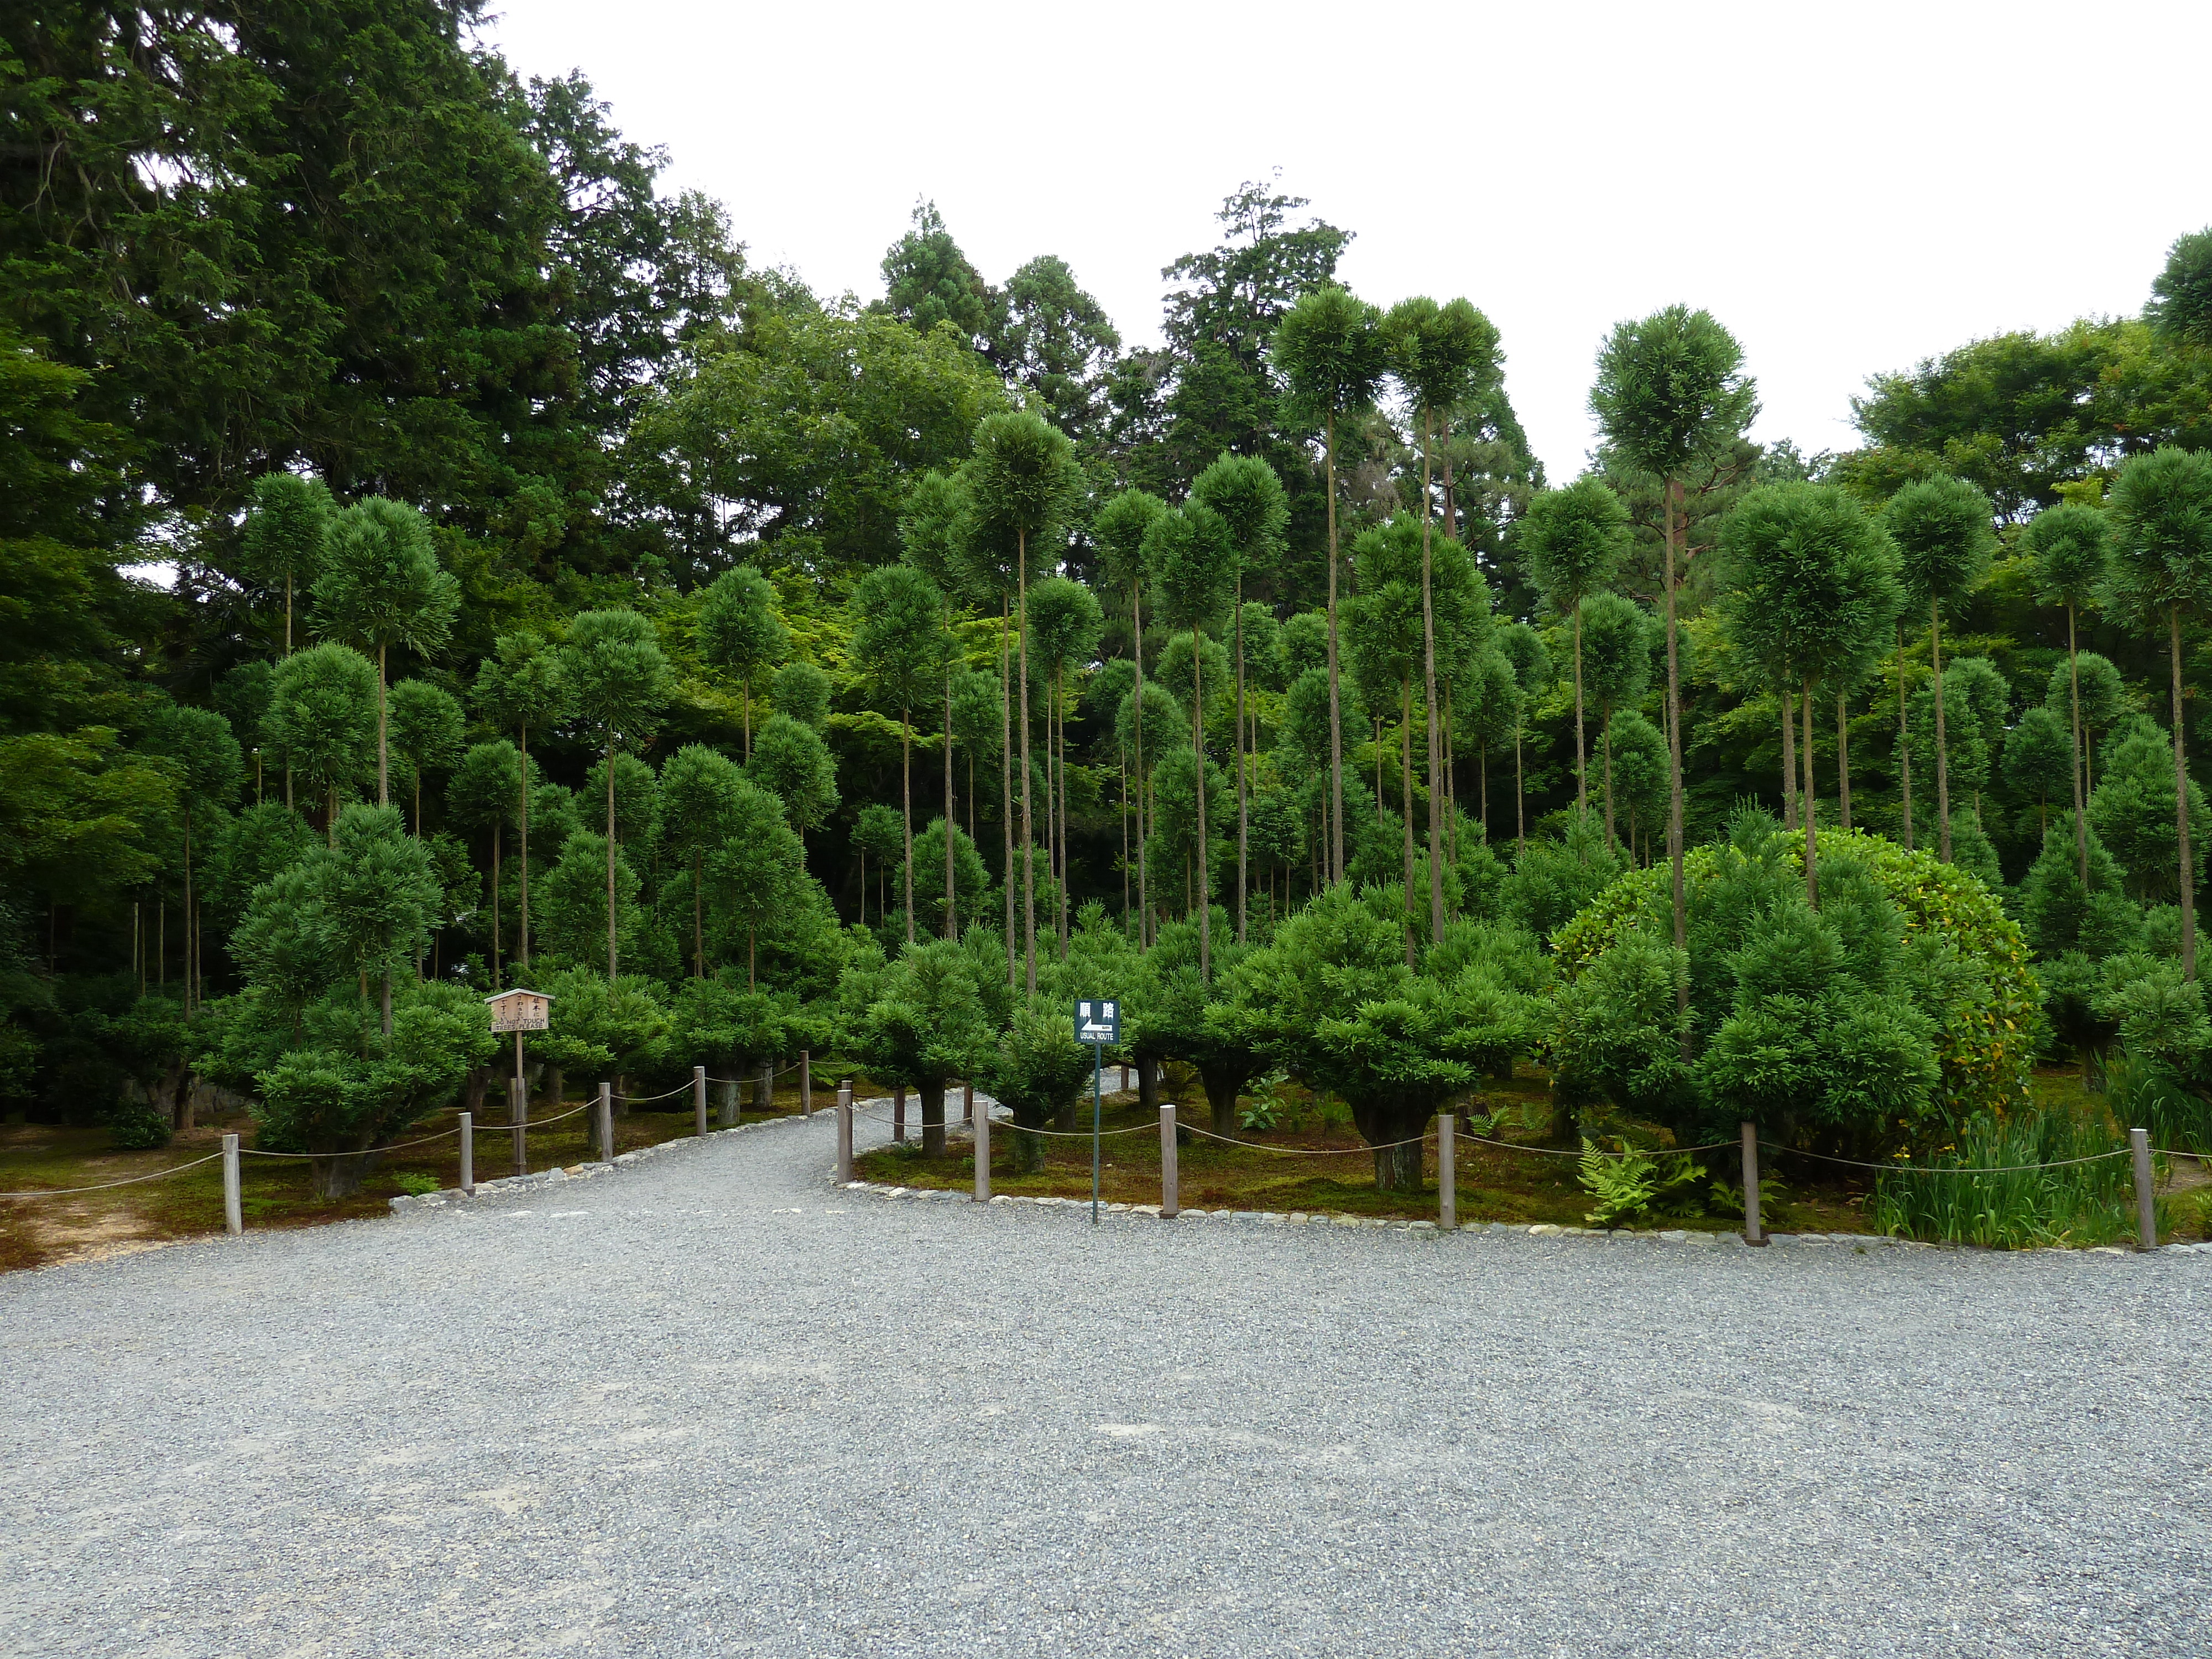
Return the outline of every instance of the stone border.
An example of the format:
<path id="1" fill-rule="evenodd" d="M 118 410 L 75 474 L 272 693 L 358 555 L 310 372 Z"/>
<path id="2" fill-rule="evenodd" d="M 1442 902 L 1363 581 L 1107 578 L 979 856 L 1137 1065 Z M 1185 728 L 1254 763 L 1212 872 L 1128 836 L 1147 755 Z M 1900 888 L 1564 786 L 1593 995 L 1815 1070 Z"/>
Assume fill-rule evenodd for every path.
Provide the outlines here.
<path id="1" fill-rule="evenodd" d="M 1642 1241 L 1727 1250 L 1748 1249 L 1741 1233 L 1681 1229 L 1611 1231 L 1547 1224 L 1469 1223 L 1457 1230 L 1464 1236 L 1585 1238 L 1604 1243 Z M 1876 1249 L 1904 1251 L 1956 1250 L 1996 1255 L 2134 1255 L 2141 1253 L 2122 1247 L 2045 1247 L 2025 1251 L 1999 1251 L 1975 1246 L 1929 1243 L 1882 1235 L 1838 1234 L 1768 1234 L 1768 1245 L 1787 1249 L 1844 1248 L 1863 1254 Z M 1342 1212 L 1276 1212 L 1185 1208 L 1169 1219 L 1254 1222 L 1271 1224 L 1370 1229 L 1442 1237 L 1437 1221 L 1356 1216 Z M 855 1181 L 836 1186 L 834 1190 L 891 1200 L 973 1201 L 968 1194 L 955 1188 L 912 1188 Z M 987 1201 L 993 1206 L 1024 1205 L 1088 1212 L 1089 1199 L 996 1194 Z M 1100 1213 L 1162 1218 L 1158 1204 L 1136 1205 L 1102 1202 Z M 2212 1243 L 2176 1243 L 2149 1254 L 2212 1255 Z"/>

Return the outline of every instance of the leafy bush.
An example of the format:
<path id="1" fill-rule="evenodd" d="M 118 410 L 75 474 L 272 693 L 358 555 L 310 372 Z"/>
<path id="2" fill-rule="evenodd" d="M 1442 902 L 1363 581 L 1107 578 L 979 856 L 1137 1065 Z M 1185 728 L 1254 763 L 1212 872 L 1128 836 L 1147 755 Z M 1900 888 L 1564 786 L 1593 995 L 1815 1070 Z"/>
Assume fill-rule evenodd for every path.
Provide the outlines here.
<path id="1" fill-rule="evenodd" d="M 392 1176 L 393 1182 L 403 1193 L 416 1196 L 421 1196 L 441 1190 L 437 1178 L 424 1173 L 411 1171 L 400 1171 Z"/>
<path id="2" fill-rule="evenodd" d="M 167 1121 L 143 1103 L 123 1107 L 109 1118 L 112 1143 L 119 1150 L 153 1150 L 168 1146 L 173 1132 Z"/>
<path id="3" fill-rule="evenodd" d="M 983 1059 L 978 1072 L 988 1091 L 1011 1111 L 1018 1129 L 1041 1129 L 1054 1116 L 1074 1103 L 1091 1076 L 1092 1057 L 1089 1048 L 1074 1041 L 1068 1008 L 1059 1001 L 1041 994 L 1015 1007 L 1009 1023 Z M 1017 1133 L 1013 1138 L 1014 1163 L 1018 1173 L 1031 1173 L 1042 1167 L 1042 1142 L 1036 1135 Z"/>
<path id="4" fill-rule="evenodd" d="M 1930 1022 L 1937 1073 L 1929 1104 L 1938 1118 L 1953 1122 L 2026 1104 L 2027 1079 L 2043 1030 L 2041 992 L 2020 931 L 1984 884 L 1965 871 L 1861 830 L 1823 830 L 1820 839 L 1822 908 L 1850 976 L 1891 986 Z M 1802 843 L 1757 811 L 1739 816 L 1726 842 L 1691 849 L 1686 855 L 1692 1054 L 1699 1054 L 1737 1007 L 1739 952 L 1760 917 L 1778 906 L 1802 908 Z M 1618 1007 L 1610 1025 L 1591 1026 L 1585 1006 L 1599 999 L 1569 996 L 1583 975 L 1624 939 L 1637 934 L 1671 950 L 1670 872 L 1662 865 L 1620 878 L 1553 938 L 1564 988 L 1559 1000 L 1565 1058 L 1626 1110 L 1638 1107 L 1616 1090 L 1663 1102 L 1677 1099 L 1683 1080 L 1653 1051 L 1640 1079 L 1626 1077 L 1627 1044 L 1652 1041 L 1665 1023 L 1649 999 L 1656 963 L 1639 967 L 1649 1018 Z M 1781 1078 L 1745 1030 L 1731 1065 L 1737 1085 L 1759 1093 L 1760 1073 Z M 1886 1019 L 1881 1027 L 1854 1023 L 1850 1036 L 1895 1064 L 1903 1025 Z M 1583 1063 L 1574 1022 L 1608 1042 L 1622 1066 Z M 1820 1042 L 1817 1029 L 1793 1014 L 1766 1037 L 1787 1042 Z M 1901 930 L 1893 938 L 1879 915 L 1886 905 Z M 1889 1093 L 1900 1079 L 1893 1071 L 1877 1092 Z"/>

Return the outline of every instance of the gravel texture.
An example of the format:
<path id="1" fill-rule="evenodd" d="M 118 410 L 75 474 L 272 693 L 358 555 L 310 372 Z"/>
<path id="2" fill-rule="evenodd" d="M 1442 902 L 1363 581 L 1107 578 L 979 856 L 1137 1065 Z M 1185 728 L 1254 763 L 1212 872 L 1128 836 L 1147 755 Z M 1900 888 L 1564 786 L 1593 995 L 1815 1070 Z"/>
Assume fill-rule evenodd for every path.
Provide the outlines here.
<path id="1" fill-rule="evenodd" d="M 2212 1653 L 2212 1486 L 2205 1471 L 2212 1256 L 1688 1246 L 1687 1240 L 1361 1227 L 1117 1211 L 1093 1229 L 1085 1206 L 889 1200 L 832 1187 L 830 1116 L 738 1131 L 596 1176 L 313 1231 L 261 1233 L 1 1279 L 0 1653 L 30 1655 L 885 1655 L 2157 1656 Z"/>

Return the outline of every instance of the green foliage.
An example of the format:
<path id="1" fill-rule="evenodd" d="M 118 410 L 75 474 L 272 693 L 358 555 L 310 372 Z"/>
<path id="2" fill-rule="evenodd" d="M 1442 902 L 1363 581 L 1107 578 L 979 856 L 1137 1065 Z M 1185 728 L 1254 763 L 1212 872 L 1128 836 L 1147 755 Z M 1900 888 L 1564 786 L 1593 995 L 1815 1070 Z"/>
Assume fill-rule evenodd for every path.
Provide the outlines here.
<path id="1" fill-rule="evenodd" d="M 2133 731 L 2108 745 L 2087 808 L 2091 829 L 2121 867 L 2129 895 L 2142 902 L 2171 902 L 2178 896 L 2179 858 L 2172 752 L 2169 738 L 2151 722 L 2142 720 Z M 2188 806 L 2197 883 L 2203 881 L 2205 852 L 2203 830 L 2209 823 L 2203 791 L 2191 780 Z"/>
<path id="2" fill-rule="evenodd" d="M 143 1104 L 132 1104 L 112 1113 L 109 1119 L 112 1143 L 118 1150 L 132 1151 L 155 1150 L 168 1146 L 172 1138 L 172 1127 L 167 1120 Z"/>
<path id="3" fill-rule="evenodd" d="M 2039 512 L 2021 533 L 2021 548 L 2035 559 L 2039 597 L 2047 603 L 2082 608 L 2096 603 L 2107 568 L 2110 525 L 2106 514 L 2078 502 L 2069 502 Z"/>
<path id="4" fill-rule="evenodd" d="M 272 701 L 271 722 L 274 744 L 313 795 L 343 794 L 355 790 L 373 766 L 378 682 L 374 665 L 346 645 L 327 644 L 295 653 L 278 665 Z"/>
<path id="5" fill-rule="evenodd" d="M 685 1058 L 741 1076 L 807 1045 L 815 1034 L 814 1023 L 803 1015 L 798 999 L 787 991 L 747 988 L 734 971 L 726 968 L 715 975 L 686 981 L 668 1006 L 672 1023 L 666 1045 L 675 1058 Z"/>
<path id="6" fill-rule="evenodd" d="M 662 711 L 674 690 L 674 676 L 649 620 L 632 611 L 599 610 L 581 613 L 571 623 L 559 671 L 577 716 L 598 733 L 603 749 L 642 746 L 656 732 Z"/>
<path id="7" fill-rule="evenodd" d="M 2022 885 L 2021 914 L 2025 936 L 2039 960 L 2051 962 L 2069 951 L 2081 951 L 2097 959 L 2135 947 L 2142 926 L 2141 907 L 2123 893 L 2121 870 L 2094 830 L 2087 837 L 2089 883 L 2084 893 L 2069 811 L 2063 813 L 2045 830 L 2039 852 Z"/>
<path id="8" fill-rule="evenodd" d="M 1972 484 L 1951 475 L 1939 474 L 1907 484 L 1890 499 L 1883 516 L 1899 556 L 1899 573 L 1908 604 L 1921 609 L 1954 604 L 1983 578 L 1996 546 L 1990 498 Z"/>
<path id="9" fill-rule="evenodd" d="M 2200 349 L 2212 349 L 2212 228 L 2181 236 L 2170 249 L 2166 264 L 2152 283 L 2152 298 L 2144 313 L 2162 339 Z"/>
<path id="10" fill-rule="evenodd" d="M 948 1081 L 981 1074 L 994 1077 L 994 1030 L 972 956 L 958 941 L 938 939 L 915 942 L 889 963 L 849 969 L 839 988 L 839 1036 L 842 1048 L 877 1080 L 940 1090 Z M 994 1088 L 1001 1101 L 1020 1111 L 1017 1093 Z"/>
<path id="11" fill-rule="evenodd" d="M 1224 453 L 1192 482 L 1190 499 L 1212 514 L 1223 525 L 1236 575 L 1266 572 L 1283 554 L 1289 517 L 1288 500 L 1278 476 L 1263 459 Z"/>
<path id="12" fill-rule="evenodd" d="M 835 760 L 818 731 L 786 714 L 777 713 L 762 726 L 746 768 L 748 775 L 781 801 L 787 823 L 801 832 L 817 829 L 825 823 L 840 801 Z"/>
<path id="13" fill-rule="evenodd" d="M 1587 476 L 1564 488 L 1533 496 L 1517 529 L 1516 545 L 1522 569 L 1556 611 L 1571 615 L 1583 599 L 1612 583 L 1628 550 L 1628 514 L 1613 492 L 1598 477 Z"/>
<path id="14" fill-rule="evenodd" d="M 1424 295 L 1401 301 L 1391 307 L 1381 324 L 1389 371 L 1403 387 L 1413 407 L 1426 415 L 1446 413 L 1462 404 L 1498 379 L 1502 368 L 1496 327 L 1466 299 L 1454 299 L 1441 306 Z"/>
<path id="15" fill-rule="evenodd" d="M 2103 1123 L 2073 1120 L 2055 1113 L 1979 1120 L 1962 1127 L 1954 1144 L 1925 1165 L 1937 1173 L 1889 1172 L 1879 1176 L 1869 1218 L 1882 1232 L 2001 1249 L 2100 1246 L 2132 1238 L 2136 1224 L 2132 1176 L 2122 1139 Z"/>
<path id="16" fill-rule="evenodd" d="M 945 820 L 939 816 L 917 832 L 915 838 L 915 923 L 917 933 L 941 935 L 944 926 Z M 956 916 L 974 919 L 982 914 L 991 897 L 991 886 L 985 862 L 964 829 L 953 826 Z M 903 894 L 903 878 L 898 872 L 901 847 L 895 842 L 886 862 Z"/>
<path id="17" fill-rule="evenodd" d="M 494 726 L 522 730 L 547 728 L 567 718 L 573 705 L 573 690 L 568 681 L 566 654 L 533 632 L 523 631 L 497 636 L 493 653 L 482 661 L 474 683 L 473 696 L 479 714 Z"/>
<path id="18" fill-rule="evenodd" d="M 749 705 L 753 684 L 766 670 L 782 659 L 789 649 L 790 634 L 778 611 L 775 588 L 755 566 L 744 565 L 722 572 L 707 591 L 699 609 L 696 636 L 702 657 L 720 669 L 736 677 L 744 685 Z"/>
<path id="19" fill-rule="evenodd" d="M 441 568 L 432 548 L 428 524 L 414 507 L 381 496 L 370 496 L 331 518 L 324 541 L 321 565 L 313 586 L 316 630 L 341 642 L 380 653 L 403 648 L 422 657 L 437 656 L 449 642 L 461 595 L 459 581 Z"/>
<path id="20" fill-rule="evenodd" d="M 772 680 L 770 696 L 775 710 L 818 733 L 827 726 L 831 687 L 829 676 L 812 662 L 797 659 L 781 666 Z"/>
<path id="21" fill-rule="evenodd" d="M 548 967 L 568 969 L 605 962 L 609 922 L 607 877 L 608 842 L 599 830 L 580 830 L 566 838 L 556 862 L 532 880 L 533 962 L 542 960 Z M 639 902 L 642 884 L 626 853 L 617 848 L 614 854 L 616 945 L 620 956 L 635 956 L 642 944 L 646 919 Z"/>
<path id="22" fill-rule="evenodd" d="M 322 567 L 325 535 L 337 510 L 328 487 L 321 480 L 289 472 L 270 472 L 257 479 L 251 494 L 242 532 L 242 550 L 252 574 L 273 586 L 297 588 L 312 582 Z"/>
<path id="23" fill-rule="evenodd" d="M 1699 458 L 1726 448 L 1748 427 L 1759 410 L 1754 382 L 1741 372 L 1742 351 L 1737 342 L 1710 313 L 1676 304 L 1640 320 L 1616 325 L 1601 351 L 1589 404 L 1608 447 L 1637 470 L 1661 478 L 1680 477 Z"/>
<path id="24" fill-rule="evenodd" d="M 1499 901 L 1506 915 L 1537 938 L 1549 939 L 1611 886 L 1627 865 L 1620 848 L 1607 846 L 1595 826 L 1575 822 L 1569 825 L 1563 842 L 1532 838 L 1522 849 L 1514 868 L 1504 882 Z"/>
<path id="25" fill-rule="evenodd" d="M 850 605 L 853 659 L 878 696 L 904 714 L 934 699 L 941 690 L 949 646 L 943 623 L 944 597 L 925 574 L 910 566 L 893 565 L 870 571 L 854 588 Z"/>
<path id="26" fill-rule="evenodd" d="M 622 974 L 612 983 L 594 967 L 548 975 L 541 988 L 552 996 L 548 1030 L 532 1037 L 532 1047 L 567 1075 L 609 1081 L 641 1071 L 656 1062 L 677 1024 L 663 998 L 662 988 L 651 977 Z"/>
<path id="27" fill-rule="evenodd" d="M 1292 411 L 1313 426 L 1369 408 L 1389 364 L 1378 310 L 1333 283 L 1303 294 L 1279 319 L 1271 344 L 1275 367 L 1286 380 Z"/>
<path id="28" fill-rule="evenodd" d="M 1706 1180 L 1705 1168 L 1685 1155 L 1662 1159 L 1624 1143 L 1610 1153 L 1585 1135 L 1577 1169 L 1579 1181 L 1595 1206 L 1584 1218 L 1593 1226 L 1613 1228 L 1624 1222 L 1645 1219 L 1671 1195 Z"/>

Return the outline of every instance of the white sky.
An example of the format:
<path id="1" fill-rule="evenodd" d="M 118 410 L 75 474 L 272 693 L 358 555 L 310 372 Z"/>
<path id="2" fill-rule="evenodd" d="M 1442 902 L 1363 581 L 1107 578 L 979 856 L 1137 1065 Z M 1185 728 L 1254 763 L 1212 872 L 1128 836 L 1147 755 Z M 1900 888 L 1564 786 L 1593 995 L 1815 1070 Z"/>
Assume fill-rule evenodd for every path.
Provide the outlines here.
<path id="1" fill-rule="evenodd" d="M 1345 5 L 730 5 L 679 0 L 514 0 L 487 33 L 523 75 L 585 70 L 628 136 L 672 151 L 669 184 L 718 196 L 757 264 L 788 264 L 819 291 L 879 295 L 878 260 L 925 194 L 988 280 L 1044 252 L 1063 256 L 1133 343 L 1158 338 L 1162 265 L 1218 240 L 1212 215 L 1238 181 L 1282 168 L 1282 186 L 1357 235 L 1340 275 L 1368 300 L 1466 295 L 1501 328 L 1511 396 L 1555 483 L 1577 472 L 1593 439 L 1584 403 L 1596 345 L 1612 323 L 1679 300 L 1709 308 L 1742 340 L 1765 408 L 1753 434 L 1819 449 L 1851 447 L 1848 401 L 1868 377 L 1990 334 L 2138 310 L 2173 238 L 2212 222 L 2212 137 L 2204 122 L 2212 5 L 2146 0 L 2122 8 L 2027 3 Z"/>

